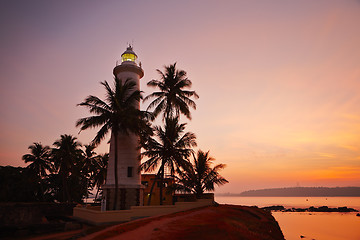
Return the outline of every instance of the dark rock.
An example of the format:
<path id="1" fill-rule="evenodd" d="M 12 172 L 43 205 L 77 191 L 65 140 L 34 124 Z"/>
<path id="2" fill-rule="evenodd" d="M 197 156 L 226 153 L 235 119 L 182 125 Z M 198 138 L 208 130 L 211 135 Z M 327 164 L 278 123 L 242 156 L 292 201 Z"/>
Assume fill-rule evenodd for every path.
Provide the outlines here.
<path id="1" fill-rule="evenodd" d="M 329 208 L 327 206 L 323 206 L 318 208 L 317 207 L 317 211 L 322 212 L 329 212 Z"/>
<path id="2" fill-rule="evenodd" d="M 293 208 L 293 211 L 296 212 L 305 212 L 309 209 L 299 208 Z"/>
<path id="3" fill-rule="evenodd" d="M 267 211 L 284 211 L 285 209 L 285 207 L 283 206 L 270 206 L 266 207 L 260 208 Z"/>
<path id="4" fill-rule="evenodd" d="M 301 208 L 281 209 L 281 211 L 288 212 L 359 212 L 358 210 L 351 208 L 346 207 L 330 208 L 327 206 L 322 206 L 317 208 L 313 206 L 312 206 L 308 208 Z M 275 208 L 277 206 L 272 206 L 273 207 L 267 207 L 271 210 L 273 210 L 272 208 L 274 207 L 274 209 L 275 210 L 278 210 L 276 209 Z M 264 210 L 268 210 L 267 208 L 263 208 Z"/>

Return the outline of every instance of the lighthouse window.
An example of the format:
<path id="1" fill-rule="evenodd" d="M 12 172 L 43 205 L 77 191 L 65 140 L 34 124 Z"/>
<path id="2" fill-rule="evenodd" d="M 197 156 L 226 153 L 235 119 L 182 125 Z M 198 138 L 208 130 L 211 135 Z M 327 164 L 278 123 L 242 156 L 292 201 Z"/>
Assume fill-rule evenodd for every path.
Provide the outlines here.
<path id="1" fill-rule="evenodd" d="M 135 62 L 136 58 L 137 57 L 133 54 L 129 53 L 124 53 L 122 56 L 122 61 L 130 61 Z"/>
<path id="2" fill-rule="evenodd" d="M 128 167 L 127 176 L 129 177 L 133 177 L 133 167 Z"/>

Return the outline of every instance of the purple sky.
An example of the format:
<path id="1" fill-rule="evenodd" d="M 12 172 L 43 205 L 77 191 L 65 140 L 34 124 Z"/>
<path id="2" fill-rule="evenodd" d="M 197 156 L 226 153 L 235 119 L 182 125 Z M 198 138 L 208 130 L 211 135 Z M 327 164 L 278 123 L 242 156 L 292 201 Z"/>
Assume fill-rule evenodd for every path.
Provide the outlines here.
<path id="1" fill-rule="evenodd" d="M 186 71 L 200 97 L 197 101 L 198 109 L 192 113 L 194 118 L 188 125 L 188 130 L 196 133 L 201 150 L 209 150 L 219 163 L 227 163 L 227 167 L 222 173 L 231 183 L 219 188 L 220 192 L 235 192 L 255 188 L 295 186 L 360 186 L 360 26 L 360 2 L 353 0 L 345 1 L 327 0 L 309 1 L 78 1 L 11 1 L 0 2 L 0 70 L 1 88 L 0 165 L 26 166 L 20 157 L 28 152 L 27 147 L 34 142 L 50 145 L 63 134 L 72 134 L 85 144 L 89 143 L 96 132 L 87 130 L 79 135 L 75 125 L 75 120 L 88 115 L 85 109 L 75 106 L 89 94 L 103 97 L 104 91 L 99 82 L 105 80 L 112 81 L 112 70 L 128 43 L 132 43 L 146 73 L 140 85 L 146 96 L 153 90 L 146 87 L 146 82 L 158 77 L 156 70 L 178 61 L 178 67 Z M 104 143 L 97 149 L 99 153 L 108 151 L 108 145 Z M 141 106 L 146 109 L 147 103 Z"/>

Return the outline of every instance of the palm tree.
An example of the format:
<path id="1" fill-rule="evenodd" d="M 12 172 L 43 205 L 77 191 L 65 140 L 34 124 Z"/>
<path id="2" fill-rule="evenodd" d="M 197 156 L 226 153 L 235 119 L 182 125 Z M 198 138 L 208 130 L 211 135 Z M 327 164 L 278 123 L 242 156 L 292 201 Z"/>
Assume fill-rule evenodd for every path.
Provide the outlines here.
<path id="1" fill-rule="evenodd" d="M 109 158 L 109 154 L 108 153 L 100 155 L 97 155 L 95 151 L 94 152 L 95 146 L 90 144 L 91 145 L 85 145 L 85 150 L 83 153 L 84 157 L 83 162 L 83 167 L 82 171 L 85 176 L 86 174 L 86 176 L 88 183 L 88 187 L 91 191 L 96 186 L 97 190 L 95 197 L 95 201 L 96 199 L 98 194 L 101 186 L 105 183 L 107 171 L 107 167 Z"/>
<path id="2" fill-rule="evenodd" d="M 95 115 L 79 119 L 76 123 L 76 127 L 81 127 L 80 131 L 92 128 L 100 128 L 92 142 L 96 146 L 104 139 L 109 132 L 111 132 L 111 142 L 113 139 L 115 147 L 117 143 L 119 134 L 127 134 L 132 133 L 139 135 L 148 125 L 146 118 L 148 116 L 146 112 L 137 109 L 139 102 L 142 98 L 141 92 L 136 89 L 136 83 L 129 79 L 127 79 L 124 83 L 115 76 L 114 87 L 113 89 L 106 81 L 100 83 L 106 88 L 106 97 L 104 101 L 95 96 L 89 95 L 84 101 L 77 105 L 86 107 Z M 118 175 L 117 171 L 118 161 L 117 147 L 115 148 L 114 171 L 115 181 L 114 211 L 116 207 L 118 191 Z"/>
<path id="3" fill-rule="evenodd" d="M 50 160 L 50 149 L 48 146 L 44 146 L 40 143 L 35 142 L 27 148 L 31 150 L 31 154 L 26 154 L 22 156 L 22 159 L 27 163 L 32 162 L 26 167 L 29 169 L 37 176 L 39 184 L 40 184 L 41 196 L 41 200 L 44 200 L 43 195 L 44 197 L 44 190 L 42 180 L 47 174 L 47 171 L 51 172 L 53 170 L 53 166 Z"/>
<path id="4" fill-rule="evenodd" d="M 173 186 L 175 186 L 175 190 L 186 192 L 191 192 L 195 194 L 199 198 L 206 191 L 214 191 L 214 186 L 215 184 L 219 186 L 228 183 L 226 179 L 219 174 L 219 171 L 225 167 L 225 164 L 219 164 L 212 168 L 211 166 L 210 166 L 215 159 L 209 156 L 209 152 L 204 152 L 200 150 L 197 152 L 197 156 L 193 155 L 194 162 L 193 165 L 186 166 L 182 171 L 178 171 L 179 176 L 175 176 L 177 183 Z"/>
<path id="5" fill-rule="evenodd" d="M 94 145 L 90 144 L 88 145 L 84 145 L 85 148 L 82 154 L 83 154 L 82 164 L 81 169 L 82 175 L 86 177 L 87 185 L 86 199 L 88 196 L 88 191 L 93 189 L 94 186 L 93 181 L 93 176 L 96 174 L 98 166 L 98 159 L 99 157 L 94 150 L 96 148 Z"/>
<path id="6" fill-rule="evenodd" d="M 79 148 L 82 146 L 77 140 L 77 138 L 70 135 L 65 134 L 61 135 L 60 139 L 57 140 L 52 144 L 56 147 L 52 150 L 55 166 L 58 171 L 59 175 L 61 176 L 62 182 L 63 201 L 69 202 L 71 201 L 71 197 L 69 192 L 68 179 L 72 174 L 77 174 L 76 167 L 80 167 L 79 165 L 81 161 L 82 155 L 82 150 Z"/>
<path id="7" fill-rule="evenodd" d="M 195 134 L 190 132 L 183 134 L 186 124 L 178 124 L 178 118 L 166 118 L 164 129 L 159 126 L 155 127 L 155 137 L 151 137 L 144 143 L 143 147 L 145 150 L 141 155 L 149 158 L 139 167 L 147 172 L 156 170 L 155 169 L 159 166 L 156 179 L 160 179 L 160 205 L 162 205 L 162 192 L 165 169 L 166 168 L 170 170 L 171 175 L 174 175 L 176 170 L 188 164 L 187 160 L 193 151 L 191 147 L 196 147 Z M 148 205 L 150 205 L 151 197 L 155 181 L 154 181 L 150 192 L 150 196 L 148 200 Z"/>
<path id="8" fill-rule="evenodd" d="M 196 110 L 196 105 L 194 101 L 189 98 L 191 97 L 200 98 L 195 91 L 183 90 L 186 88 L 191 88 L 192 83 L 186 76 L 187 73 L 183 70 L 176 70 L 176 63 L 172 64 L 174 65 L 165 66 L 165 71 L 164 73 L 158 69 L 157 70 L 161 77 L 161 80 L 152 80 L 146 84 L 149 86 L 158 88 L 161 91 L 155 92 L 145 97 L 144 101 L 145 101 L 151 98 L 155 98 L 148 107 L 148 110 L 154 108 L 155 108 L 153 113 L 155 117 L 159 115 L 160 112 L 164 112 L 163 116 L 163 120 L 169 117 L 178 117 L 181 113 L 185 115 L 188 119 L 191 119 L 191 114 L 189 108 L 189 106 Z"/>
<path id="9" fill-rule="evenodd" d="M 95 202 L 96 200 L 101 186 L 105 183 L 107 171 L 106 171 L 108 163 L 109 158 L 109 154 L 105 154 L 101 155 L 98 155 L 97 159 L 96 170 L 92 178 L 94 186 L 98 189 L 97 190 L 95 197 Z"/>
<path id="10" fill-rule="evenodd" d="M 83 168 L 82 170 L 85 174 L 90 175 L 88 174 L 92 175 L 94 169 L 93 169 L 95 164 L 96 166 L 97 158 L 98 156 L 94 150 L 96 148 L 94 145 L 90 144 L 88 145 L 84 145 L 85 148 L 83 152 Z"/>

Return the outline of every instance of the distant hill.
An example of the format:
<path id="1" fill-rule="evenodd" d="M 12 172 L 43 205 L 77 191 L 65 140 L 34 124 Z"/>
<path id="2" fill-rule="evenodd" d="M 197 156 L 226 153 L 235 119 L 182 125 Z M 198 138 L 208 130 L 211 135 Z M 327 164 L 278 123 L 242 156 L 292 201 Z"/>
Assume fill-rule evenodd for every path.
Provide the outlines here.
<path id="1" fill-rule="evenodd" d="M 293 187 L 289 188 L 275 188 L 271 189 L 251 190 L 240 193 L 239 196 L 246 196 L 277 197 L 341 197 L 360 197 L 360 187 L 337 187 L 333 188 L 321 187 Z"/>

